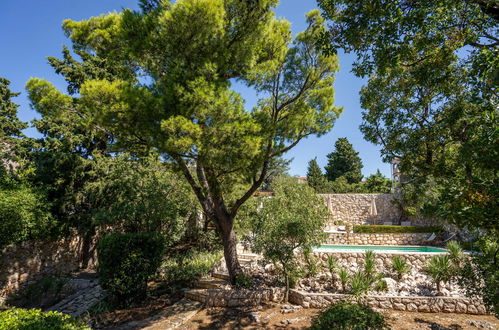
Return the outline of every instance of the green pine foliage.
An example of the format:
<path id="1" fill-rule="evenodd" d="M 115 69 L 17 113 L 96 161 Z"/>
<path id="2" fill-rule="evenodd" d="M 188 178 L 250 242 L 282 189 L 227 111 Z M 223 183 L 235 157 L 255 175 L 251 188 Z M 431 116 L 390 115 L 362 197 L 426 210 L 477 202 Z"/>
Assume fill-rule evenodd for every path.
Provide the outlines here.
<path id="1" fill-rule="evenodd" d="M 336 142 L 334 151 L 327 155 L 328 162 L 325 168 L 326 172 L 326 176 L 329 181 L 334 181 L 343 176 L 349 184 L 359 183 L 362 179 L 362 175 L 361 170 L 363 166 L 360 158 L 347 138 L 339 138 Z"/>

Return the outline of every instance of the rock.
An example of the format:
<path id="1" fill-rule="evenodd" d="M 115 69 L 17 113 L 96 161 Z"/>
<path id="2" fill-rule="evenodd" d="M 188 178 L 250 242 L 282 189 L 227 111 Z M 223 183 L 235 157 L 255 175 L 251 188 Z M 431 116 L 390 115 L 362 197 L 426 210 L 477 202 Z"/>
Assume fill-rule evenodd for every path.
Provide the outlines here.
<path id="1" fill-rule="evenodd" d="M 250 312 L 249 315 L 250 319 L 257 323 L 260 323 L 260 316 L 258 312 Z"/>
<path id="2" fill-rule="evenodd" d="M 268 264 L 264 266 L 264 270 L 267 272 L 273 272 L 275 270 L 275 266 L 272 264 Z"/>
<path id="3" fill-rule="evenodd" d="M 299 322 L 304 320 L 308 318 L 306 317 L 296 317 L 298 318 L 289 319 L 287 320 L 287 324 L 291 324 Z"/>
<path id="4" fill-rule="evenodd" d="M 478 328 L 491 329 L 495 329 L 495 327 L 490 323 L 485 321 L 469 320 L 468 323 L 472 326 Z"/>
<path id="5" fill-rule="evenodd" d="M 388 292 L 395 292 L 397 289 L 397 283 L 394 279 L 387 277 L 380 279 L 383 281 L 387 284 Z"/>
<path id="6" fill-rule="evenodd" d="M 412 303 L 409 303 L 407 306 L 407 311 L 417 311 L 418 309 L 416 305 Z"/>

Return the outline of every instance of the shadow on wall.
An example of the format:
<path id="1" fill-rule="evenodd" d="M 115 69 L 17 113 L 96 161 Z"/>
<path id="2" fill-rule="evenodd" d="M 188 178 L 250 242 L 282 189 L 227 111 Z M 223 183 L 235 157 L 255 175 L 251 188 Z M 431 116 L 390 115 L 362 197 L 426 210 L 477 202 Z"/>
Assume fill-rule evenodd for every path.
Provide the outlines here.
<path id="1" fill-rule="evenodd" d="M 384 224 L 384 223 L 398 225 L 403 221 L 409 220 L 412 225 L 426 226 L 434 224 L 431 220 L 427 219 L 412 218 L 408 219 L 406 215 L 398 205 L 397 201 L 401 196 L 398 194 L 321 194 L 330 213 L 329 223 L 327 229 L 331 229 L 333 225 L 344 225 L 349 224 L 353 225 Z"/>
<path id="2" fill-rule="evenodd" d="M 35 283 L 45 277 L 66 275 L 80 269 L 93 268 L 96 263 L 96 251 L 95 251 L 97 236 L 92 236 L 85 238 L 75 234 L 74 235 L 55 241 L 50 242 L 44 241 L 28 241 L 10 245 L 0 250 L 0 305 L 5 303 L 9 298 L 23 291 L 23 289 Z"/>

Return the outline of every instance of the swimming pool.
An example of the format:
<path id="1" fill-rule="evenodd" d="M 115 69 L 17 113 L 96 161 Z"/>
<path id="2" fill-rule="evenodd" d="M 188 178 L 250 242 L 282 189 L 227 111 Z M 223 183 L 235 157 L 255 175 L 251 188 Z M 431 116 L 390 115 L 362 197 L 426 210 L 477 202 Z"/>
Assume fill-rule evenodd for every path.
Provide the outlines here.
<path id="1" fill-rule="evenodd" d="M 314 248 L 317 250 L 336 252 L 363 252 L 367 250 L 378 251 L 383 252 L 408 253 L 443 253 L 447 252 L 447 249 L 435 247 L 427 246 L 393 246 L 371 245 L 322 245 Z"/>

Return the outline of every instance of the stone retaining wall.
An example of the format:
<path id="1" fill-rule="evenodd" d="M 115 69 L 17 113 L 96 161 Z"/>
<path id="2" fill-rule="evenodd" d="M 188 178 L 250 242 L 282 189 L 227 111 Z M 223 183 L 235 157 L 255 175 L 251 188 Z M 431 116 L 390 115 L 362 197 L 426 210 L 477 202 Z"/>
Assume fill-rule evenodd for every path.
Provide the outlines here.
<path id="1" fill-rule="evenodd" d="M 53 242 L 37 241 L 29 241 L 10 245 L 0 250 L 0 304 L 4 303 L 8 296 L 18 291 L 24 287 L 35 282 L 48 275 L 58 275 L 70 273 L 80 268 L 81 264 L 83 251 L 85 248 L 84 240 L 78 235 L 70 237 Z M 95 262 L 95 254 L 90 260 L 90 266 Z"/>
<path id="2" fill-rule="evenodd" d="M 415 270 L 422 270 L 425 266 L 430 258 L 436 255 L 435 253 L 409 253 L 385 252 L 381 253 L 376 251 L 375 256 L 376 271 L 386 273 L 391 271 L 392 258 L 396 255 L 403 256 L 410 267 Z M 319 251 L 315 250 L 312 254 L 322 262 L 323 267 L 327 267 L 327 260 L 330 255 L 334 256 L 337 260 L 339 265 L 355 272 L 357 268 L 362 266 L 365 258 L 365 253 L 359 252 L 346 252 L 324 251 Z"/>
<path id="3" fill-rule="evenodd" d="M 328 233 L 328 236 L 326 240 L 326 244 L 338 244 L 361 245 L 428 245 L 427 239 L 432 233 L 375 233 L 377 234 L 369 233 Z"/>
<path id="4" fill-rule="evenodd" d="M 480 300 L 458 297 L 434 297 L 382 296 L 368 296 L 365 301 L 368 306 L 379 309 L 390 309 L 402 311 L 419 312 L 442 313 L 488 314 L 483 304 Z M 341 294 L 308 293 L 291 289 L 289 298 L 290 302 L 308 308 L 323 308 L 336 303 L 347 300 L 350 296 Z"/>
<path id="5" fill-rule="evenodd" d="M 256 306 L 266 302 L 272 301 L 276 302 L 281 301 L 284 295 L 284 290 L 280 288 L 270 288 L 268 289 L 251 290 L 245 289 L 237 290 L 215 289 L 210 289 L 206 291 L 205 305 L 208 307 L 229 307 L 252 306 Z"/>
<path id="6" fill-rule="evenodd" d="M 383 224 L 383 222 L 391 222 L 398 225 L 401 221 L 411 221 L 413 225 L 424 226 L 434 225 L 430 219 L 416 218 L 405 219 L 403 212 L 394 202 L 399 198 L 399 194 L 321 194 L 330 213 L 328 224 L 326 228 L 328 230 L 333 229 L 334 223 L 340 221 L 346 224 L 358 225 L 373 224 Z M 369 214 L 373 199 L 376 205 L 377 215 L 373 217 Z"/>

